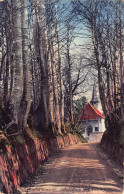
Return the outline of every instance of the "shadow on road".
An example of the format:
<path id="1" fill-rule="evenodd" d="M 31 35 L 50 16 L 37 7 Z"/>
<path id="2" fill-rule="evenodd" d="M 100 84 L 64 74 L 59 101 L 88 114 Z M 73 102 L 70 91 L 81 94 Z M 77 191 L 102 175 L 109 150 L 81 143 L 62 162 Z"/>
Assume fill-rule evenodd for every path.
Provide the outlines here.
<path id="1" fill-rule="evenodd" d="M 101 192 L 108 193 L 118 193 L 120 194 L 122 190 L 122 186 L 119 180 L 119 179 L 114 172 L 106 162 L 102 160 L 102 159 L 95 148 L 96 144 L 81 144 L 79 145 L 70 147 L 65 150 L 62 150 L 54 161 L 46 163 L 44 169 L 44 173 L 41 175 L 40 173 L 37 177 L 36 175 L 37 182 L 36 180 L 34 189 L 32 186 L 31 192 L 27 192 L 29 193 L 33 193 L 35 191 L 41 191 L 43 192 L 52 191 L 51 194 L 54 191 L 62 192 L 70 192 L 77 193 L 75 192 L 81 193 L 86 192 L 90 193 L 92 191 L 98 191 L 95 193 L 100 194 Z"/>

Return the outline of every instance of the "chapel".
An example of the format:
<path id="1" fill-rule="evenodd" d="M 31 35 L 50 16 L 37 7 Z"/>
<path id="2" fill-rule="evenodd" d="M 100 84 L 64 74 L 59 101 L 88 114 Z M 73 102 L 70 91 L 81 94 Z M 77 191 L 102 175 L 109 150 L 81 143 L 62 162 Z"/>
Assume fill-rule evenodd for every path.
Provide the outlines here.
<path id="1" fill-rule="evenodd" d="M 80 125 L 80 129 L 82 129 L 82 133 L 84 137 L 88 140 L 90 135 L 94 133 L 97 135 L 104 132 L 105 130 L 105 117 L 102 112 L 99 99 L 97 93 L 96 87 L 94 83 L 92 95 L 92 97 L 91 101 L 85 105 L 86 106 L 82 109 L 77 118 Z"/>

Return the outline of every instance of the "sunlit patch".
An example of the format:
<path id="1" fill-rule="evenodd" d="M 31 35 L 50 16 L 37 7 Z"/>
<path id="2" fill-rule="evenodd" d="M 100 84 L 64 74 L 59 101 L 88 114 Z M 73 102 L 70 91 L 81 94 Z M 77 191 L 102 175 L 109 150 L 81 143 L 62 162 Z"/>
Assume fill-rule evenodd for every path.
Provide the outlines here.
<path id="1" fill-rule="evenodd" d="M 96 168 L 97 170 L 101 169 L 105 169 L 105 166 L 103 164 L 99 163 L 99 160 L 94 159 L 90 159 L 90 161 L 89 161 L 86 159 L 82 159 L 70 157 L 65 157 L 67 158 L 62 157 L 64 158 L 52 168 L 56 169 L 60 169 L 64 167 L 65 168 L 72 168 L 77 167 L 78 169 L 79 165 L 81 169 L 82 168 L 83 170 L 84 166 L 86 169 L 86 167 L 91 169 L 95 169 Z"/>
<path id="2" fill-rule="evenodd" d="M 107 190 L 113 191 L 114 188 L 116 192 L 119 192 L 120 191 L 118 187 L 117 189 L 115 185 L 110 185 L 110 182 L 109 181 L 105 183 L 109 183 L 106 185 L 104 185 L 104 181 L 98 181 L 97 185 L 95 182 L 89 185 L 87 180 L 85 183 L 58 183 L 54 182 L 42 183 L 38 184 L 37 186 L 32 188 L 31 190 L 32 192 L 35 191 L 35 192 L 38 191 L 46 192 L 47 193 L 49 191 L 53 191 L 57 192 L 64 191 L 71 192 L 75 191 L 76 193 L 80 192 L 78 193 L 84 193 L 85 189 L 89 192 L 87 193 L 95 193 L 99 191 L 99 193 L 106 193 Z"/>

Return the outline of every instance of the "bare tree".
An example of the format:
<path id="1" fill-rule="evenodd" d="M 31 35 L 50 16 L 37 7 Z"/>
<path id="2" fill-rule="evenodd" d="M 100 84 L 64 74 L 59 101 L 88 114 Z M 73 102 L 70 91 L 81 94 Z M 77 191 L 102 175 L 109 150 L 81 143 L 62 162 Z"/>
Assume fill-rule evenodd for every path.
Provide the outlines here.
<path id="1" fill-rule="evenodd" d="M 27 0 L 23 0 L 22 3 L 22 18 L 21 16 L 22 24 L 22 49 L 23 65 L 23 69 L 24 79 L 23 86 L 24 84 L 23 94 L 23 98 L 22 100 L 25 105 L 25 107 L 23 107 L 24 111 L 23 126 L 23 128 L 26 128 L 27 124 L 27 121 L 30 110 L 31 104 L 31 93 L 32 89 L 31 84 L 31 80 L 30 63 L 29 43 L 28 30 L 28 10 L 27 8 L 28 2 Z"/>
<path id="2" fill-rule="evenodd" d="M 82 84 L 85 79 L 81 78 L 81 70 L 78 69 L 77 77 L 72 78 L 72 69 L 71 46 L 70 44 L 73 38 L 70 33 L 70 25 L 67 26 L 67 31 L 63 40 L 63 38 L 60 20 L 60 12 L 58 10 L 58 5 L 59 1 L 39 0 L 25 0 L 7 1 L 7 0 L 0 6 L 5 5 L 1 13 L 3 18 L 0 28 L 0 33 L 1 42 L 0 47 L 2 52 L 0 68 L 1 90 L 4 100 L 3 100 L 11 113 L 9 120 L 5 125 L 5 129 L 8 129 L 14 122 L 20 130 L 27 128 L 28 115 L 32 113 L 32 126 L 38 129 L 43 130 L 51 129 L 56 132 L 57 128 L 60 134 L 62 129 L 65 129 L 64 125 L 66 108 L 68 108 L 69 122 L 73 122 L 73 96 L 76 92 L 77 88 Z M 63 78 L 64 62 L 66 59 L 66 83 L 63 88 Z M 62 25 L 70 21 L 70 17 L 62 15 L 64 22 Z M 66 6 L 63 11 L 67 13 Z M 66 54 L 66 57 L 63 53 L 63 49 Z M 66 42 L 66 45 L 62 45 Z"/>
<path id="3" fill-rule="evenodd" d="M 98 74 L 98 80 L 100 97 L 104 113 L 106 116 L 106 121 L 110 122 L 115 122 L 119 119 L 124 118 L 120 112 L 122 104 L 120 100 L 120 94 L 119 90 L 123 91 L 124 90 L 120 87 L 120 83 L 122 83 L 123 78 L 122 74 L 123 70 L 122 65 L 123 67 L 122 45 L 122 23 L 121 25 L 122 20 L 121 18 L 122 16 L 120 3 L 123 4 L 120 0 L 115 2 L 111 1 L 102 1 L 92 0 L 90 1 L 82 1 L 84 2 L 78 1 L 79 2 L 74 1 L 72 2 L 74 10 L 80 19 L 84 18 L 83 19 L 84 25 L 86 25 L 89 31 L 92 35 L 92 40 L 94 48 L 94 55 L 96 62 L 96 67 Z M 109 10 L 111 9 L 111 16 Z M 119 45 L 119 40 L 121 40 L 121 42 Z M 119 64 L 120 61 L 120 66 Z M 120 73 L 119 71 L 120 68 Z"/>
<path id="4" fill-rule="evenodd" d="M 58 52 L 58 58 L 59 74 L 60 90 L 60 110 L 61 120 L 61 124 L 64 130 L 65 130 L 64 117 L 64 91 L 63 84 L 62 71 L 62 67 L 61 52 L 60 42 L 59 33 L 59 29 L 58 18 L 57 11 L 56 0 L 55 2 L 55 8 L 56 24 L 56 30 L 57 36 Z"/>
<path id="5" fill-rule="evenodd" d="M 22 51 L 22 33 L 21 28 L 22 30 L 21 21 L 21 4 L 20 0 L 12 0 L 12 4 L 14 12 L 13 13 L 13 20 L 14 24 L 12 25 L 14 26 L 13 33 L 14 34 L 13 41 L 13 46 L 12 50 L 13 54 L 13 65 L 14 69 L 13 76 L 13 82 L 12 99 L 12 103 L 14 108 L 13 111 L 13 117 L 16 124 L 19 124 L 20 117 L 19 113 L 20 105 L 23 93 L 23 68 Z"/>

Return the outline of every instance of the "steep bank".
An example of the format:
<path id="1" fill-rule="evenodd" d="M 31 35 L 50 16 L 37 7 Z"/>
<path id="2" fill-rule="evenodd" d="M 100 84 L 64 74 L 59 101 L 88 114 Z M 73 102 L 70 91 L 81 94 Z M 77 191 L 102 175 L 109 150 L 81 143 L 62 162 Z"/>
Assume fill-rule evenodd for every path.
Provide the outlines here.
<path id="1" fill-rule="evenodd" d="M 123 161 L 124 157 L 124 121 L 120 120 L 122 121 L 117 122 L 117 123 L 112 125 L 108 127 L 106 131 L 104 133 L 100 144 L 102 148 L 103 148 L 110 154 L 112 158 L 116 160 L 120 165 L 123 165 L 124 159 Z"/>
<path id="2" fill-rule="evenodd" d="M 31 174 L 38 168 L 41 163 L 47 159 L 47 157 L 51 155 L 58 150 L 59 150 L 70 145 L 75 144 L 82 141 L 76 136 L 71 134 L 66 135 L 68 136 L 61 137 L 63 136 L 52 137 L 48 139 L 39 139 L 35 137 L 34 136 L 30 129 L 27 129 L 23 135 L 15 136 L 10 144 L 7 144 L 0 149 L 0 191 L 1 191 L 5 193 L 13 193 L 13 192 L 18 186 L 23 184 L 26 179 Z"/>

